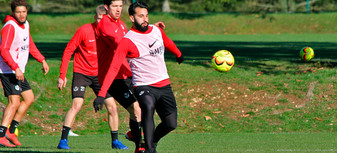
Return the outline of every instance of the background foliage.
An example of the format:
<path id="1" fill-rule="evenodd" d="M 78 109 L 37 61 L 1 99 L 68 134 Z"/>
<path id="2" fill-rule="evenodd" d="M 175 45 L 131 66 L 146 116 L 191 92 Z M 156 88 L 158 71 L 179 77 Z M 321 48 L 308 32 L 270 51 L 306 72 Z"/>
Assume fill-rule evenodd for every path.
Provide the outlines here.
<path id="1" fill-rule="evenodd" d="M 169 10 L 167 12 L 226 12 L 294 12 L 307 12 L 307 0 L 143 0 L 148 3 L 150 7 L 150 11 L 155 12 L 160 12 L 164 10 Z M 79 12 L 83 13 L 88 12 L 93 12 L 94 8 L 98 5 L 103 3 L 103 0 L 61 0 L 63 1 L 55 0 L 27 0 L 30 5 L 30 11 L 35 12 L 50 12 L 55 13 L 60 12 L 64 13 L 69 12 Z M 337 0 L 310 0 L 310 12 L 332 11 L 336 11 Z M 9 4 L 12 1 L 8 0 L 0 0 L 0 12 L 10 12 Z M 130 4 L 133 0 L 124 0 L 126 6 Z"/>

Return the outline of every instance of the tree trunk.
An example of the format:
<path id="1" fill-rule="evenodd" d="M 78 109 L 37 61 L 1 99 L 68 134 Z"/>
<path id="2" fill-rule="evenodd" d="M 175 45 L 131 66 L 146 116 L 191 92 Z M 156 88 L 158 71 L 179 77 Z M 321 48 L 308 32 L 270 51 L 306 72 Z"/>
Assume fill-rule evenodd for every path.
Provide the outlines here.
<path id="1" fill-rule="evenodd" d="M 288 7 L 289 5 L 288 9 L 289 7 L 289 12 L 295 12 L 296 10 L 296 2 L 293 0 L 288 0 Z"/>
<path id="2" fill-rule="evenodd" d="M 287 0 L 279 0 L 279 1 L 281 12 L 288 12 L 288 7 Z"/>
<path id="3" fill-rule="evenodd" d="M 164 0 L 163 6 L 162 7 L 162 11 L 165 12 L 170 12 L 170 9 L 169 0 Z"/>
<path id="4" fill-rule="evenodd" d="M 33 3 L 32 8 L 32 12 L 41 12 L 41 5 L 37 3 L 37 0 L 34 0 Z"/>

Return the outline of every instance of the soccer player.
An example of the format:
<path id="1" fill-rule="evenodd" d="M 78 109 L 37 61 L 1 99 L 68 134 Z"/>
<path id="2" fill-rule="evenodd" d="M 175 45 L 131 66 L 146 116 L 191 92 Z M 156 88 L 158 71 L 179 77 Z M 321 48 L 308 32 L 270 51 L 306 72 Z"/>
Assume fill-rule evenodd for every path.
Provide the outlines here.
<path id="1" fill-rule="evenodd" d="M 62 130 L 61 139 L 57 148 L 62 149 L 71 149 L 68 145 L 68 135 L 77 113 L 79 112 L 84 102 L 84 98 L 85 90 L 87 86 L 91 87 L 96 94 L 98 94 L 100 87 L 98 80 L 98 71 L 97 54 L 96 41 L 94 29 L 96 29 L 97 25 L 100 21 L 102 17 L 106 12 L 104 5 L 101 5 L 96 8 L 95 22 L 90 24 L 86 24 L 80 27 L 70 41 L 64 51 L 64 52 L 60 69 L 60 76 L 58 80 L 58 87 L 61 91 L 66 85 L 66 75 L 69 62 L 72 55 L 75 51 L 74 60 L 72 88 L 72 98 L 73 100 L 71 108 L 67 111 L 64 122 Z M 117 107 L 114 98 L 109 95 L 105 100 L 105 104 L 108 111 L 108 121 L 110 128 L 111 132 L 112 144 L 112 148 L 121 149 L 129 149 L 118 140 L 118 130 L 119 120 L 118 116 Z"/>
<path id="2" fill-rule="evenodd" d="M 34 101 L 34 94 L 27 80 L 24 75 L 25 71 L 25 67 L 27 63 L 29 55 L 30 53 L 38 62 L 42 63 L 42 69 L 45 75 L 49 72 L 49 67 L 44 57 L 37 48 L 32 39 L 29 29 L 29 24 L 27 20 L 27 4 L 26 0 L 12 0 L 11 7 L 12 15 L 7 16 L 4 21 L 4 25 L 1 31 L 1 44 L 0 51 L 1 55 L 0 60 L 0 76 L 5 96 L 8 97 L 8 104 L 4 111 L 0 129 L 0 145 L 8 147 L 22 146 L 14 132 L 16 128 L 30 106 Z M 6 128 L 10 125 L 9 129 Z M 10 140 L 13 144 L 9 143 Z"/>
<path id="3" fill-rule="evenodd" d="M 97 42 L 98 69 L 98 79 L 101 85 L 103 84 L 104 80 L 109 78 L 111 76 L 105 75 L 108 69 L 115 51 L 119 42 L 122 38 L 127 32 L 126 26 L 120 19 L 122 12 L 123 4 L 123 0 L 104 0 L 104 5 L 107 11 L 108 11 L 107 15 L 103 15 L 102 19 L 99 23 L 96 30 Z M 130 119 L 129 124 L 131 131 L 135 141 L 135 152 L 141 152 L 145 150 L 144 148 L 140 146 L 141 132 L 140 127 L 141 115 L 141 111 L 138 103 L 133 93 L 133 87 L 131 82 L 131 78 L 132 74 L 130 67 L 126 59 L 123 59 L 123 65 L 113 83 L 105 87 L 105 91 L 98 94 L 98 98 L 96 98 L 93 104 L 96 111 L 99 111 L 102 107 L 105 98 L 107 93 L 113 97 L 128 111 L 130 115 Z M 161 22 L 159 22 L 154 25 L 165 29 L 165 25 Z"/>
<path id="4" fill-rule="evenodd" d="M 141 108 L 142 124 L 144 132 L 145 142 L 145 148 L 146 152 L 156 152 L 156 146 L 160 139 L 177 127 L 177 108 L 175 98 L 170 85 L 170 82 L 164 59 L 164 53 L 166 49 L 175 55 L 178 63 L 180 64 L 184 59 L 181 53 L 172 40 L 167 37 L 163 30 L 155 26 L 148 24 L 148 7 L 146 3 L 142 2 L 134 2 L 129 8 L 129 15 L 133 24 L 131 29 L 120 42 L 116 50 L 109 68 L 105 78 L 101 89 L 98 95 L 104 95 L 107 91 L 114 79 L 123 68 L 126 57 L 129 59 L 129 63 L 133 74 L 132 82 L 135 87 L 134 91 Z M 155 109 L 162 121 L 155 129 L 153 117 Z M 97 97 L 95 100 L 95 102 L 101 98 Z"/>
<path id="5" fill-rule="evenodd" d="M 97 26 L 96 33 L 97 39 L 97 47 L 98 69 L 98 80 L 102 86 L 104 78 L 108 78 L 109 76 L 105 77 L 106 72 L 113 56 L 116 48 L 119 42 L 122 38 L 127 32 L 126 26 L 120 19 L 122 11 L 123 4 L 123 0 L 104 0 L 104 5 L 107 11 L 107 15 L 103 15 L 102 19 Z M 130 116 L 129 126 L 136 140 L 141 138 L 140 133 L 140 129 L 141 111 L 138 103 L 132 91 L 133 87 L 131 83 L 131 78 L 132 74 L 130 68 L 125 58 L 123 61 L 124 65 L 114 83 L 110 88 L 109 92 L 98 94 L 98 98 L 93 104 L 96 112 L 101 109 L 105 99 L 107 95 L 111 95 L 113 97 L 129 112 Z M 144 148 L 140 148 L 139 141 L 135 141 L 136 148 L 134 152 L 140 152 L 144 150 Z"/>

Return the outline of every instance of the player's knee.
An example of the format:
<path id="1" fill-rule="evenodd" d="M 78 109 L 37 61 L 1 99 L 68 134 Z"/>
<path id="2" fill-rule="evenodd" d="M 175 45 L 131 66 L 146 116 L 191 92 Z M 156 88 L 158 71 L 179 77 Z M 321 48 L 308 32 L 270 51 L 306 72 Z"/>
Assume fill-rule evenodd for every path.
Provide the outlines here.
<path id="1" fill-rule="evenodd" d="M 83 98 L 79 97 L 77 98 L 73 98 L 71 108 L 69 108 L 73 111 L 74 111 L 78 112 L 81 108 L 83 104 L 83 100 L 84 102 Z"/>
<path id="2" fill-rule="evenodd" d="M 24 99 L 24 101 L 25 103 L 30 106 L 34 101 L 34 96 L 30 97 L 32 98 Z"/>
<path id="3" fill-rule="evenodd" d="M 117 114 L 117 106 L 115 101 L 112 97 L 110 98 L 105 99 L 105 105 L 108 111 L 108 113 L 112 114 L 112 113 L 116 112 Z"/>
<path id="4" fill-rule="evenodd" d="M 128 107 L 127 106 L 127 111 L 128 111 L 130 115 L 130 119 L 131 119 L 135 121 L 141 121 L 141 110 L 138 103 L 134 102 L 136 103 L 134 103 Z"/>
<path id="5" fill-rule="evenodd" d="M 8 98 L 8 105 L 11 107 L 19 107 L 19 106 L 21 102 L 20 101 L 21 97 L 17 95 L 10 95 Z"/>
<path id="6" fill-rule="evenodd" d="M 117 107 L 112 106 L 108 105 L 106 105 L 106 108 L 108 112 L 108 114 L 117 114 Z"/>
<path id="7" fill-rule="evenodd" d="M 177 114 L 175 113 L 173 113 L 169 115 L 165 118 L 166 125 L 168 129 L 172 131 L 173 130 L 177 128 Z"/>
<path id="8" fill-rule="evenodd" d="M 166 124 L 168 129 L 171 131 L 177 128 L 177 122 L 170 122 Z"/>
<path id="9" fill-rule="evenodd" d="M 141 111 L 146 113 L 147 115 L 148 113 L 152 114 L 151 111 L 152 113 L 155 109 L 155 107 L 154 103 L 149 103 L 149 102 L 145 104 L 142 104 Z"/>
<path id="10" fill-rule="evenodd" d="M 20 101 L 16 102 L 12 102 L 7 105 L 7 107 L 13 108 L 13 109 L 17 110 L 18 109 L 20 105 Z"/>
<path id="11" fill-rule="evenodd" d="M 141 109 L 138 103 L 139 102 L 135 103 L 134 104 L 134 108 L 133 106 L 135 116 L 140 118 L 141 116 Z"/>

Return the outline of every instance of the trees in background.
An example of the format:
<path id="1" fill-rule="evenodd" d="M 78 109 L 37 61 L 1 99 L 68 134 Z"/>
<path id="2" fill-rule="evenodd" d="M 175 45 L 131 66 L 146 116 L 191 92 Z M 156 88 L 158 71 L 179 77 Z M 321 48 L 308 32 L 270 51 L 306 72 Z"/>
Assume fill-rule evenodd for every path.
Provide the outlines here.
<path id="1" fill-rule="evenodd" d="M 142 0 L 149 4 L 150 10 L 152 12 L 195 12 L 199 13 L 204 12 L 306 12 L 307 6 L 307 0 Z M 103 2 L 103 0 L 35 0 L 27 0 L 30 5 L 30 11 L 33 12 L 53 12 L 51 13 L 60 12 L 64 13 L 71 12 L 93 12 L 95 7 Z M 310 0 L 310 11 L 314 12 L 327 11 L 337 11 L 337 0 Z M 12 0 L 0 0 L 0 12 L 9 12 L 10 10 L 9 4 Z M 133 0 L 124 0 L 127 7 Z"/>

